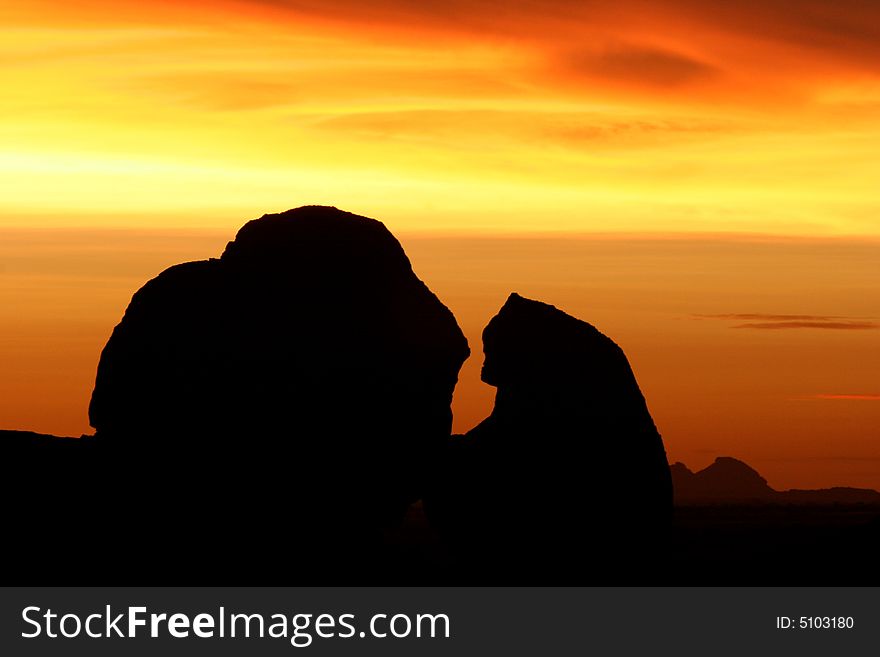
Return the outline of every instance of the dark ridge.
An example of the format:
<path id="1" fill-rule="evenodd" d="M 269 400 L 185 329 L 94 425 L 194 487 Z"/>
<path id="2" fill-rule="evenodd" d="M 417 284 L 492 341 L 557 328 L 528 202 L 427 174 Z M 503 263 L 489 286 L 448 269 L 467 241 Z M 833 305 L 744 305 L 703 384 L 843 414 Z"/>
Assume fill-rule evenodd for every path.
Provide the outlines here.
<path id="1" fill-rule="evenodd" d="M 57 436 L 49 434 L 43 434 L 30 431 L 16 430 L 0 430 L 0 443 L 7 447 L 12 444 L 21 445 L 26 449 L 32 447 L 50 444 L 67 444 L 66 441 L 80 440 L 78 438 Z"/>
<path id="2" fill-rule="evenodd" d="M 840 487 L 812 490 L 801 490 L 797 489 L 778 491 L 770 487 L 765 479 L 754 469 L 742 461 L 731 457 L 718 457 L 711 465 L 695 473 L 679 462 L 671 466 L 676 505 L 747 504 L 811 504 L 818 505 L 841 504 L 880 504 L 880 492 L 869 489 Z"/>
<path id="3" fill-rule="evenodd" d="M 880 505 L 880 492 L 875 490 L 851 487 L 833 487 L 822 489 L 791 489 L 778 492 L 778 498 L 782 503 L 793 504 L 815 504 L 826 505 L 830 504 L 845 505 L 861 504 L 874 505 Z"/>

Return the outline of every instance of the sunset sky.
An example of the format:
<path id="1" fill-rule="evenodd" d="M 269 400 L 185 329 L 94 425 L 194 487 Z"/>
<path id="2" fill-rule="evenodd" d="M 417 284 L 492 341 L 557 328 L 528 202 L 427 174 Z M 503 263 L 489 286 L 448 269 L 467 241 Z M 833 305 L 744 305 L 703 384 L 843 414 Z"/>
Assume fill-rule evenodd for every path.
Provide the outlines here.
<path id="1" fill-rule="evenodd" d="M 734 3 L 691 0 L 595 2 L 589 0 L 297 1 L 228 2 L 0 0 L 0 426 L 76 435 L 88 431 L 86 407 L 100 350 L 135 289 L 175 261 L 216 256 L 242 223 L 266 213 L 317 202 L 378 218 L 402 239 L 416 271 L 455 312 L 475 351 L 456 394 L 456 430 L 467 430 L 491 409 L 492 389 L 479 382 L 480 330 L 512 290 L 558 305 L 609 333 L 628 353 L 672 457 L 699 468 L 720 453 L 741 457 L 756 466 L 775 486 L 880 485 L 880 3 L 869 0 L 744 0 Z"/>

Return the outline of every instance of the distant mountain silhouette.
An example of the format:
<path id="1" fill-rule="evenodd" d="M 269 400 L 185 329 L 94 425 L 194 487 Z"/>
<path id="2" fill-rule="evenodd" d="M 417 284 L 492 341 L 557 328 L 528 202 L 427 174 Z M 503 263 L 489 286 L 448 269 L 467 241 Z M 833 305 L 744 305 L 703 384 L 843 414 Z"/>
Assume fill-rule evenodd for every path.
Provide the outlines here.
<path id="1" fill-rule="evenodd" d="M 758 472 L 742 461 L 731 457 L 718 457 L 711 465 L 695 473 L 680 462 L 674 463 L 670 468 L 672 475 L 676 505 L 725 504 L 880 504 L 880 492 L 869 489 L 839 487 L 814 490 L 795 490 L 775 491 Z"/>
<path id="2" fill-rule="evenodd" d="M 634 569 L 653 561 L 643 541 L 650 541 L 654 555 L 662 548 L 663 534 L 671 519 L 672 497 L 670 475 L 663 444 L 622 349 L 594 327 L 546 304 L 512 294 L 483 332 L 485 358 L 481 379 L 497 388 L 495 406 L 490 416 L 465 436 L 452 437 L 431 495 L 425 500 L 429 517 L 474 564 L 476 569 L 513 567 L 547 573 L 595 571 L 596 567 Z"/>
<path id="3" fill-rule="evenodd" d="M 742 461 L 729 457 L 718 457 L 710 466 L 696 473 L 690 471 L 683 463 L 678 462 L 670 466 L 676 502 L 680 503 L 686 500 L 722 501 L 726 499 L 763 501 L 773 496 L 775 492 L 758 472 Z"/>
<path id="4" fill-rule="evenodd" d="M 246 223 L 220 258 L 173 266 L 138 290 L 102 353 L 88 415 L 97 435 L 86 442 L 95 454 L 78 473 L 72 460 L 63 487 L 47 476 L 30 477 L 45 466 L 39 448 L 17 446 L 7 486 L 27 491 L 36 486 L 58 501 L 77 499 L 81 509 L 102 510 L 113 522 L 93 541 L 112 555 L 147 555 L 166 572 L 192 573 L 211 566 L 215 559 L 237 559 L 239 572 L 279 566 L 267 556 L 350 570 L 369 562 L 383 527 L 400 519 L 408 505 L 420 497 L 433 452 L 449 437 L 452 419 L 450 405 L 460 366 L 470 351 L 453 315 L 415 274 L 400 244 L 381 222 L 328 207 L 309 206 Z M 21 533 L 39 541 L 47 526 L 27 496 L 18 496 L 28 522 Z M 78 492 L 85 490 L 93 497 L 87 502 Z M 80 488 L 72 479 L 86 477 Z"/>

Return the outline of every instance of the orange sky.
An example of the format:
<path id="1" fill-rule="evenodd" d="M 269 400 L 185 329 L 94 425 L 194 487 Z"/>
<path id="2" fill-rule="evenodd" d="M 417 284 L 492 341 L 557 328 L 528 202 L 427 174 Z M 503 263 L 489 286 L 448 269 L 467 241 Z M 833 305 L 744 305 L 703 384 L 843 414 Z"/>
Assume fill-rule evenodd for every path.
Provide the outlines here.
<path id="1" fill-rule="evenodd" d="M 470 427 L 491 406 L 491 390 L 478 383 L 479 331 L 511 288 L 558 305 L 604 329 L 627 349 L 672 454 L 697 467 L 717 452 L 747 458 L 777 485 L 880 484 L 880 413 L 877 248 L 880 235 L 880 3 L 862 1 L 646 2 L 431 0 L 207 2 L 0 1 L 0 372 L 0 426 L 81 434 L 98 352 L 135 288 L 167 264 L 216 254 L 244 220 L 307 203 L 326 203 L 381 219 L 403 239 L 416 268 L 457 314 L 475 349 L 456 399 L 456 428 Z"/>
<path id="2" fill-rule="evenodd" d="M 880 6 L 870 2 L 696 2 L 474 2 L 177 2 L 149 0 L 131 2 L 34 0 L 0 5 L 0 169 L 2 222 L 116 225 L 120 213 L 139 225 L 235 226 L 241 217 L 311 201 L 358 209 L 411 230 L 737 230 L 807 234 L 876 234 L 880 26 Z"/>

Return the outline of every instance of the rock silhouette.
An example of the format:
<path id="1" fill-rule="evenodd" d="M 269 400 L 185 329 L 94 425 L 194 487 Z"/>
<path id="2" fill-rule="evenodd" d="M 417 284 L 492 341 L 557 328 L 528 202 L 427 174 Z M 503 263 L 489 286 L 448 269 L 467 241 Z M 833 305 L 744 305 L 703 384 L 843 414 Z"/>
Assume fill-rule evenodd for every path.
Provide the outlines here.
<path id="1" fill-rule="evenodd" d="M 760 501 L 770 499 L 775 492 L 758 472 L 740 460 L 730 457 L 718 457 L 710 466 L 696 473 L 692 472 L 682 463 L 678 462 L 671 466 L 675 496 L 675 501 L 679 503 L 685 500 L 703 499 L 707 501 L 728 499 Z"/>
<path id="2" fill-rule="evenodd" d="M 328 207 L 309 206 L 252 220 L 241 229 L 220 258 L 175 265 L 144 285 L 136 294 L 101 354 L 88 417 L 97 434 L 88 441 L 97 458 L 89 459 L 89 477 L 100 481 L 100 504 L 114 520 L 95 545 L 106 541 L 115 555 L 146 555 L 161 573 L 193 575 L 233 558 L 239 563 L 234 572 L 261 572 L 273 563 L 267 555 L 354 570 L 371 559 L 383 527 L 394 523 L 420 495 L 432 452 L 451 434 L 450 403 L 460 367 L 470 350 L 452 314 L 416 275 L 399 243 L 381 222 Z"/>
<path id="3" fill-rule="evenodd" d="M 245 225 L 219 258 L 171 267 L 138 291 L 103 351 L 89 413 L 97 440 L 120 459 L 146 458 L 167 487 L 166 499 L 210 499 L 224 508 L 197 532 L 225 536 L 229 516 L 239 516 L 242 526 L 265 538 L 314 543 L 316 552 L 325 553 L 329 544 L 357 541 L 362 532 L 374 532 L 402 515 L 407 505 L 419 498 L 430 453 L 449 436 L 452 418 L 450 405 L 460 366 L 469 354 L 467 342 L 452 314 L 414 273 L 401 246 L 381 222 L 331 208 L 312 206 L 266 216 Z M 283 528 L 276 537 L 267 527 L 280 524 Z M 301 529 L 294 533 L 284 517 Z"/>
<path id="4" fill-rule="evenodd" d="M 483 379 L 498 390 L 492 415 L 465 436 L 450 437 L 452 392 L 469 347 L 452 314 L 415 275 L 400 245 L 381 223 L 331 208 L 305 207 L 245 224 L 220 258 L 174 266 L 138 290 L 101 356 L 89 415 L 97 435 L 72 438 L 0 430 L 0 490 L 8 579 L 55 584 L 141 583 L 210 584 L 414 584 L 802 584 L 803 573 L 818 573 L 812 583 L 862 583 L 877 580 L 878 492 L 847 488 L 777 491 L 743 462 L 725 457 L 696 474 L 680 463 L 671 467 L 679 508 L 666 550 L 673 492 L 664 447 L 626 358 L 619 347 L 595 328 L 548 305 L 512 295 L 485 329 Z M 793 567 L 778 568 L 781 553 Z"/>
<path id="5" fill-rule="evenodd" d="M 631 570 L 652 561 L 647 553 L 636 561 L 630 560 L 630 551 L 643 549 L 639 539 L 652 541 L 655 554 L 662 546 L 664 533 L 671 519 L 672 497 L 670 474 L 663 444 L 623 351 L 594 327 L 546 304 L 512 294 L 483 332 L 485 358 L 481 379 L 497 388 L 495 406 L 490 416 L 465 436 L 451 439 L 426 507 L 430 516 L 462 553 L 473 555 L 479 569 L 504 563 L 520 569 L 527 563 L 534 573 L 570 574 L 577 569 L 597 570 L 597 557 Z"/>
<path id="6" fill-rule="evenodd" d="M 755 469 L 742 461 L 731 457 L 717 457 L 713 463 L 698 472 L 691 471 L 685 464 L 678 462 L 670 466 L 674 488 L 676 505 L 748 504 L 880 504 L 880 491 L 845 487 L 811 490 L 792 489 L 780 491 L 773 489 Z"/>

